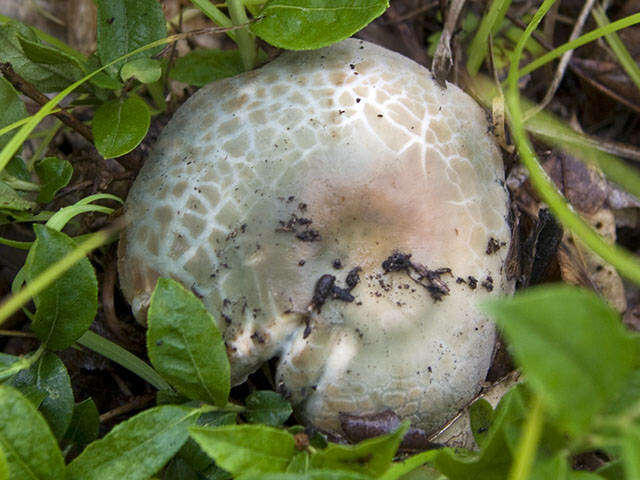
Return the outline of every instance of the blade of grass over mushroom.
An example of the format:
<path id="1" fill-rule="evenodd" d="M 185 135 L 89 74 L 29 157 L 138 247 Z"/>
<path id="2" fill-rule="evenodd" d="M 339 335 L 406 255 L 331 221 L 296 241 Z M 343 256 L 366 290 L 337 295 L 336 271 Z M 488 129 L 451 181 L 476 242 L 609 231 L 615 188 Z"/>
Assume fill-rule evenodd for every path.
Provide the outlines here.
<path id="1" fill-rule="evenodd" d="M 119 364 L 146 381 L 159 390 L 172 391 L 171 386 L 149 365 L 125 349 L 105 338 L 91 331 L 86 331 L 77 341 L 77 343 Z"/>
<path id="2" fill-rule="evenodd" d="M 79 261 L 86 257 L 88 253 L 109 241 L 116 232 L 115 228 L 98 231 L 85 241 L 77 246 L 74 250 L 53 264 L 35 278 L 16 293 L 11 296 L 0 305 L 0 325 L 10 317 L 14 313 L 29 302 L 30 299 L 45 289 L 64 273 Z"/>
<path id="3" fill-rule="evenodd" d="M 583 35 L 572 41 L 568 42 L 553 50 L 537 58 L 520 69 L 517 74 L 518 78 L 528 74 L 560 56 L 566 52 L 584 45 L 600 38 L 608 34 L 628 27 L 640 23 L 640 13 L 636 13 L 602 27 L 593 30 Z"/>
<path id="4" fill-rule="evenodd" d="M 554 214 L 566 228 L 574 232 L 576 236 L 604 260 L 611 264 L 623 275 L 636 283 L 640 285 L 640 261 L 635 255 L 616 245 L 610 245 L 577 214 L 570 207 L 567 201 L 557 190 L 536 158 L 533 148 L 526 135 L 518 85 L 519 63 L 523 53 L 525 43 L 555 0 L 546 0 L 536 13 L 517 43 L 511 62 L 507 83 L 506 100 L 510 115 L 512 134 L 520 155 L 521 160 L 529 172 L 531 181 L 542 200 L 546 202 Z"/>
<path id="5" fill-rule="evenodd" d="M 301 50 L 316 49 L 339 41 L 351 36 L 376 18 L 383 14 L 389 5 L 388 0 L 334 0 L 329 7 L 326 2 L 315 0 L 268 0 L 260 12 L 260 19 L 251 26 L 251 30 L 262 39 L 274 46 L 291 50 Z"/>
<path id="6" fill-rule="evenodd" d="M 218 406 L 223 406 L 227 403 L 230 387 L 230 368 L 225 346 L 215 321 L 195 295 L 173 280 L 160 278 L 151 298 L 148 314 L 147 346 L 150 360 L 154 366 L 176 389 L 180 393 L 188 398 L 213 403 Z"/>
<path id="7" fill-rule="evenodd" d="M 511 3 L 511 0 L 494 0 L 491 5 L 487 14 L 482 17 L 481 23 L 468 49 L 468 53 L 467 70 L 472 76 L 476 75 L 487 53 L 488 49 L 489 35 L 495 35 L 500 26 Z"/>
<path id="8" fill-rule="evenodd" d="M 606 41 L 613 51 L 618 61 L 634 83 L 637 89 L 640 90 L 640 68 L 623 43 L 617 33 L 613 32 L 605 34 Z M 610 24 L 610 23 L 602 7 L 598 7 L 591 12 L 599 27 L 604 27 Z"/>

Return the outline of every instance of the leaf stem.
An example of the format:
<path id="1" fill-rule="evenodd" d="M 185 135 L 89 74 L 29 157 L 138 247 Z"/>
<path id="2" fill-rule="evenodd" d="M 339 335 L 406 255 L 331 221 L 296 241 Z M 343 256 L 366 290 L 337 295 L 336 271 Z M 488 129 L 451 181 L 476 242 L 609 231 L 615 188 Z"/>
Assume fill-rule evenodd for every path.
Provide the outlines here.
<path id="1" fill-rule="evenodd" d="M 512 465 L 509 473 L 508 480 L 528 480 L 535 457 L 538 444 L 541 436 L 543 421 L 543 411 L 542 404 L 537 394 L 533 399 L 531 408 L 519 442 L 518 448 L 516 452 L 516 457 Z"/>
<path id="2" fill-rule="evenodd" d="M 41 343 L 39 347 L 33 354 L 23 357 L 11 364 L 0 372 L 0 382 L 1 382 L 21 371 L 30 368 L 42 355 L 45 351 L 45 344 Z"/>
<path id="3" fill-rule="evenodd" d="M 228 17 L 208 0 L 191 0 L 201 11 L 217 25 L 227 28 L 233 26 L 232 20 Z M 237 41 L 237 33 L 233 31 L 228 31 L 227 34 L 232 40 Z"/>
<path id="4" fill-rule="evenodd" d="M 237 31 L 236 36 L 236 40 L 245 70 L 250 70 L 254 68 L 256 63 L 257 51 L 254 37 L 247 27 Z M 247 25 L 249 22 L 242 0 L 228 0 L 227 3 L 229 13 L 234 26 Z"/>
<path id="5" fill-rule="evenodd" d="M 76 342 L 95 352 L 111 360 L 129 370 L 152 385 L 159 390 L 171 390 L 170 385 L 149 365 L 125 349 L 111 341 L 89 330 L 82 335 Z"/>

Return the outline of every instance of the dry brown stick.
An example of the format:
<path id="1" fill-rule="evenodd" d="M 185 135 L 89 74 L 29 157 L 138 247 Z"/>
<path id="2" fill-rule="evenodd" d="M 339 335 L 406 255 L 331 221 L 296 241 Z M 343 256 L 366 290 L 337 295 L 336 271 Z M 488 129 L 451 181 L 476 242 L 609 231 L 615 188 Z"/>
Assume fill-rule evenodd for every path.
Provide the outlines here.
<path id="1" fill-rule="evenodd" d="M 18 90 L 41 106 L 45 105 L 50 99 L 42 93 L 32 84 L 15 72 L 10 63 L 4 62 L 0 64 L 0 71 L 5 78 Z M 63 109 L 59 112 L 53 114 L 64 123 L 73 129 L 93 144 L 93 137 L 90 129 L 71 114 Z"/>
<path id="2" fill-rule="evenodd" d="M 458 20 L 467 0 L 453 0 L 446 15 L 442 33 L 438 42 L 431 67 L 431 71 L 436 81 L 443 87 L 446 85 L 445 80 L 453 64 L 451 48 L 451 42 Z"/>

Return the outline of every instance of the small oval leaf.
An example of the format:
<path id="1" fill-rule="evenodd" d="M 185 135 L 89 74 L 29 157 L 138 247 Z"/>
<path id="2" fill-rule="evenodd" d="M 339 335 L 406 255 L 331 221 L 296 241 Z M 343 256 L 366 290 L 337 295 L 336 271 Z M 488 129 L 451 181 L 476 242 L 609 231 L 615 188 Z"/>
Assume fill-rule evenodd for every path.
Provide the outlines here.
<path id="1" fill-rule="evenodd" d="M 47 157 L 36 163 L 34 167 L 42 185 L 38 194 L 37 201 L 41 203 L 47 203 L 52 201 L 55 195 L 59 190 L 67 185 L 70 180 L 73 173 L 73 169 L 71 163 L 64 159 L 60 159 L 56 157 Z"/>
<path id="2" fill-rule="evenodd" d="M 141 58 L 129 62 L 124 65 L 121 70 L 120 73 L 122 80 L 125 81 L 130 78 L 134 77 L 143 83 L 152 83 L 156 81 L 161 77 L 162 71 L 161 63 L 157 60 L 148 58 Z"/>
<path id="3" fill-rule="evenodd" d="M 65 440 L 69 442 L 83 447 L 95 440 L 98 436 L 99 432 L 99 413 L 95 404 L 91 398 L 87 398 L 81 402 L 75 404 L 70 424 L 65 435 Z"/>
<path id="4" fill-rule="evenodd" d="M 292 406 L 277 393 L 272 391 L 256 391 L 249 395 L 245 401 L 247 410 L 244 415 L 249 422 L 254 423 L 260 423 L 272 426 L 277 426 L 281 425 L 288 419 L 292 412 Z"/>
<path id="5" fill-rule="evenodd" d="M 113 158 L 121 156 L 134 149 L 144 139 L 150 124 L 150 112 L 146 103 L 137 96 L 133 95 L 125 100 L 119 99 L 109 101 L 100 106 L 95 113 L 92 124 L 92 129 L 95 145 L 101 155 L 105 158 Z"/>
<path id="6" fill-rule="evenodd" d="M 389 5 L 388 0 L 335 0 L 329 3 L 324 0 L 268 0 L 259 15 L 262 19 L 251 25 L 251 29 L 254 33 L 267 42 L 277 47 L 292 50 L 302 50 L 315 49 L 335 43 L 351 36 L 383 13 Z"/>
<path id="7" fill-rule="evenodd" d="M 59 277 L 48 287 L 34 297 L 36 312 L 30 328 L 52 350 L 64 349 L 69 346 L 89 328 L 97 311 L 97 279 L 88 258 L 83 258 Z M 74 241 L 64 234 L 37 223 L 34 227 L 36 239 L 29 251 L 25 265 L 28 281 L 31 281 L 53 264 L 76 248 Z"/>
<path id="8" fill-rule="evenodd" d="M 172 79 L 192 85 L 197 86 L 202 86 L 219 79 L 234 76 L 243 72 L 244 70 L 243 62 L 238 50 L 197 49 L 190 52 L 176 60 L 174 65 L 168 74 Z"/>
<path id="9" fill-rule="evenodd" d="M 225 470 L 237 476 L 242 474 L 266 472 L 284 472 L 295 453 L 295 441 L 293 436 L 286 431 L 262 425 L 246 425 L 233 425 L 214 428 L 200 427 L 191 427 L 190 432 L 191 436 L 209 456 L 215 460 L 216 464 Z"/>
<path id="10" fill-rule="evenodd" d="M 147 344 L 149 357 L 156 370 L 180 393 L 191 399 L 212 402 L 220 407 L 226 405 L 230 387 L 230 369 L 225 346 L 214 319 L 206 310 L 199 299 L 176 281 L 160 278 L 151 298 L 148 316 Z"/>

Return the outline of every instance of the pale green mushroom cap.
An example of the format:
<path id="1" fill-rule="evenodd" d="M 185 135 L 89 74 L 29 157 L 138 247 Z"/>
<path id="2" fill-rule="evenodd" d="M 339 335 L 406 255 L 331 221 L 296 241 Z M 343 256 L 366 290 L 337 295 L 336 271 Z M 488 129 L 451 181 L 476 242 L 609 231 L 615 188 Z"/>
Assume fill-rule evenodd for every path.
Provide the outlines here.
<path id="1" fill-rule="evenodd" d="M 507 194 L 504 187 L 502 159 L 489 132 L 484 112 L 454 84 L 440 89 L 426 69 L 400 55 L 364 41 L 352 39 L 312 52 L 286 52 L 261 69 L 208 85 L 191 97 L 177 112 L 164 131 L 131 190 L 125 209 L 130 223 L 120 242 L 120 284 L 138 319 L 144 321 L 149 298 L 158 276 L 174 278 L 198 295 L 217 320 L 227 345 L 235 385 L 273 356 L 281 357 L 276 376 L 277 385 L 310 423 L 327 432 L 340 434 L 339 413 L 368 414 L 390 409 L 430 432 L 445 422 L 477 394 L 489 368 L 495 340 L 495 326 L 478 310 L 480 301 L 512 290 L 504 268 L 510 237 Z M 414 271 L 385 272 L 381 264 L 395 252 L 410 254 L 412 263 L 430 270 L 451 269 L 437 276 L 450 292 L 437 301 Z M 311 304 L 316 284 L 323 275 L 335 275 L 337 286 L 344 288 L 347 273 L 359 266 L 359 283 L 351 290 L 352 302 L 329 297 L 320 309 Z M 335 259 L 344 267 L 334 268 Z"/>

